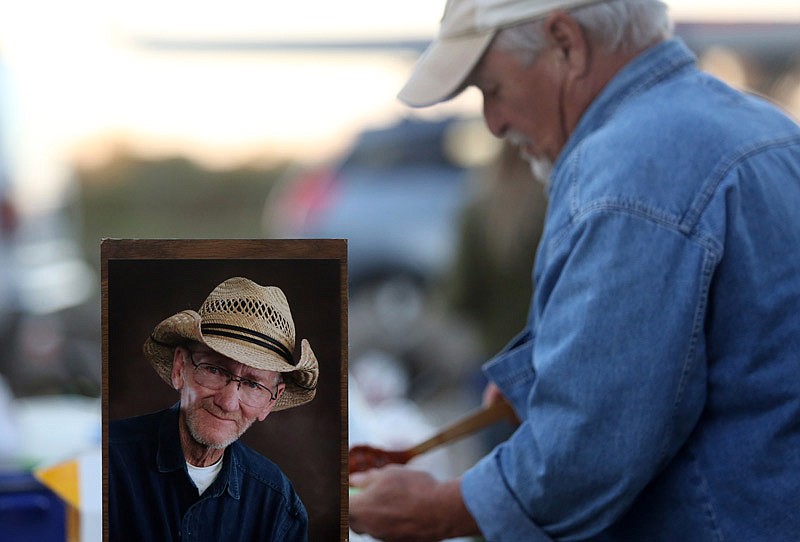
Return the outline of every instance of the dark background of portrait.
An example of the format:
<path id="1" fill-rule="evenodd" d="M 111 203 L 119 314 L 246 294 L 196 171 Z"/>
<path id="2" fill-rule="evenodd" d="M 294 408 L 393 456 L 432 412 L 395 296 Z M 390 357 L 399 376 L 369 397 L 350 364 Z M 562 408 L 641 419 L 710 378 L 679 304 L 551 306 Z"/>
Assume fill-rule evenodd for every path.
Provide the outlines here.
<path id="1" fill-rule="evenodd" d="M 287 297 L 296 328 L 295 356 L 299 358 L 301 338 L 307 338 L 319 362 L 320 372 L 316 397 L 313 401 L 299 407 L 271 413 L 263 423 L 256 422 L 240 440 L 276 463 L 292 481 L 309 513 L 309 541 L 324 542 L 340 539 L 342 531 L 343 475 L 343 437 L 346 433 L 346 398 L 343 394 L 345 369 L 343 362 L 346 328 L 346 273 L 342 274 L 344 260 L 288 258 L 252 259 L 264 254 L 280 255 L 283 244 L 277 241 L 242 242 L 232 240 L 228 248 L 240 246 L 248 249 L 247 258 L 205 259 L 193 257 L 183 259 L 167 258 L 107 259 L 107 266 L 107 340 L 106 373 L 107 406 L 104 410 L 105 421 L 147 413 L 169 407 L 178 400 L 178 393 L 158 376 L 142 353 L 142 344 L 159 322 L 184 309 L 196 310 L 216 285 L 233 276 L 247 277 L 262 286 L 279 286 Z M 204 243 L 192 241 L 170 246 L 193 246 L 192 253 Z"/>

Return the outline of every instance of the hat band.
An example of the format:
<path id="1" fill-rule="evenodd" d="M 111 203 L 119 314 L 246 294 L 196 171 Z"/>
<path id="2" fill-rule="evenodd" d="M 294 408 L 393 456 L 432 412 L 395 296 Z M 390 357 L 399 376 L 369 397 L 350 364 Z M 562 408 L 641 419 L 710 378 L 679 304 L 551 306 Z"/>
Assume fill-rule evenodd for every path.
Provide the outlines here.
<path id="1" fill-rule="evenodd" d="M 204 335 L 210 335 L 221 336 L 240 340 L 266 348 L 278 354 L 286 360 L 292 366 L 296 365 L 291 353 L 283 344 L 264 334 L 242 327 L 227 324 L 213 323 L 202 323 L 201 330 Z"/>

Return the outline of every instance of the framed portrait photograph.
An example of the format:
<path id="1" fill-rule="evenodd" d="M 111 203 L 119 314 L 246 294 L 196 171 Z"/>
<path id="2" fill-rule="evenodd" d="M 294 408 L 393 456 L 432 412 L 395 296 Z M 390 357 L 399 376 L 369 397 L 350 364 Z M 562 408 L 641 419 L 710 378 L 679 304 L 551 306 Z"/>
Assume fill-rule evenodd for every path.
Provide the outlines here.
<path id="1" fill-rule="evenodd" d="M 282 240 L 216 240 L 106 239 L 101 242 L 103 402 L 103 539 L 107 542 L 134 540 L 303 540 L 322 542 L 347 539 L 347 243 L 338 239 Z"/>

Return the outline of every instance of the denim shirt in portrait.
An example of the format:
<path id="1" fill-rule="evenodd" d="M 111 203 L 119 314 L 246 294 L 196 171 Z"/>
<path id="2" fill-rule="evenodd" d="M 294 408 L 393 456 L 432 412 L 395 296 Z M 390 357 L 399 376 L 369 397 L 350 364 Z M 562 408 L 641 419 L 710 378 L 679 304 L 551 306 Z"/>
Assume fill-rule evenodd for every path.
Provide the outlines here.
<path id="1" fill-rule="evenodd" d="M 524 421 L 512 436 L 465 474 L 461 483 L 464 500 L 488 541 L 592 540 L 597 541 L 768 542 L 800 540 L 800 131 L 797 125 L 767 103 L 735 91 L 697 69 L 694 57 L 680 40 L 669 40 L 647 50 L 616 75 L 583 115 L 555 165 L 549 191 L 549 209 L 534 268 L 535 291 L 527 328 L 483 370 L 508 396 Z"/>
<path id="2" fill-rule="evenodd" d="M 162 412 L 110 422 L 108 449 L 109 463 L 108 503 L 109 507 L 109 542 L 176 541 L 190 542 L 248 541 L 307 542 L 308 517 L 305 508 L 286 477 L 276 465 L 243 444 L 235 442 L 225 450 L 222 469 L 210 487 L 200 496 L 188 474 L 178 432 L 178 405 Z"/>

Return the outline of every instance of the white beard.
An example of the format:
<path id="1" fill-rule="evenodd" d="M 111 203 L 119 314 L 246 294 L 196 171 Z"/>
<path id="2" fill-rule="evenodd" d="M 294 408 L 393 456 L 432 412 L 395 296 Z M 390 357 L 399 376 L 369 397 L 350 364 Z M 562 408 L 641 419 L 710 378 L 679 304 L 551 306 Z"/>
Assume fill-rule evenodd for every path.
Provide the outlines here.
<path id="1" fill-rule="evenodd" d="M 553 163 L 549 159 L 543 158 L 536 158 L 529 156 L 524 156 L 528 162 L 534 178 L 545 186 L 549 185 L 551 175 L 553 167 Z"/>
<path id="2" fill-rule="evenodd" d="M 548 186 L 553 166 L 552 160 L 542 157 L 535 157 L 524 151 L 530 140 L 524 135 L 514 131 L 510 131 L 505 134 L 504 138 L 510 143 L 520 148 L 520 156 L 529 163 L 530 169 L 535 179 L 545 186 Z"/>

